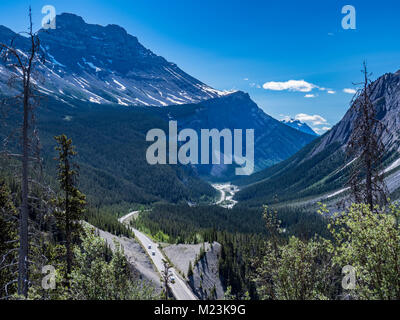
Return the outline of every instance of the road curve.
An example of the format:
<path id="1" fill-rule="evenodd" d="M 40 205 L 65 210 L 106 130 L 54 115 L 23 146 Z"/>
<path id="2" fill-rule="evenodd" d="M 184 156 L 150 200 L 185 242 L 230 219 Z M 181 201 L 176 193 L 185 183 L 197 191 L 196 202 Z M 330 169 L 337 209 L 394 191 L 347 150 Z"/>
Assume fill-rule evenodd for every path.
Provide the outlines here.
<path id="1" fill-rule="evenodd" d="M 225 208 L 231 209 L 237 204 L 237 200 L 233 200 L 234 196 L 239 190 L 240 189 L 236 186 L 229 183 L 224 183 L 222 184 L 212 184 L 213 187 L 221 193 L 221 197 L 220 198 L 215 204 Z M 227 205 L 222 203 L 227 202 Z"/>
<path id="2" fill-rule="evenodd" d="M 136 229 L 132 227 L 129 228 L 134 232 L 137 239 L 142 245 L 146 249 L 146 253 L 147 253 L 154 264 L 158 272 L 162 274 L 164 267 L 162 260 L 166 258 L 158 247 L 158 244 L 156 243 L 143 233 Z M 174 297 L 178 300 L 197 300 L 197 297 L 193 293 L 184 280 L 179 275 L 175 268 L 171 267 L 170 271 L 175 279 L 175 283 L 170 284 L 170 288 Z M 138 211 L 134 211 L 120 218 L 118 222 L 124 223 L 128 219 L 134 215 L 138 213 Z M 155 255 L 151 254 L 155 251 Z M 151 249 L 148 247 L 151 246 Z"/>

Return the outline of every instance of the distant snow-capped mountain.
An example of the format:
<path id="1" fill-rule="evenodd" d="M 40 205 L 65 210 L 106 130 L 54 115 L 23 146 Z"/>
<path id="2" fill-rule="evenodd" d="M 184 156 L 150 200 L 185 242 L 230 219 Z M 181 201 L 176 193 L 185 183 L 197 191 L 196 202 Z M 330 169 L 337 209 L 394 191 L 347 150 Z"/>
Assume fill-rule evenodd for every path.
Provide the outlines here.
<path id="1" fill-rule="evenodd" d="M 298 120 L 292 119 L 285 119 L 281 121 L 281 122 L 291 127 L 300 131 L 311 135 L 318 136 L 318 134 L 313 130 L 307 124 L 302 122 Z"/>
<path id="2" fill-rule="evenodd" d="M 155 54 L 140 44 L 137 38 L 127 33 L 122 27 L 115 25 L 101 26 L 87 23 L 79 16 L 72 14 L 64 13 L 56 17 L 56 30 L 40 30 L 39 33 L 42 49 L 45 53 L 46 60 L 45 64 L 40 64 L 38 68 L 44 79 L 44 83 L 38 82 L 40 89 L 43 93 L 64 99 L 69 98 L 105 104 L 112 103 L 123 105 L 161 106 L 194 103 L 212 98 L 223 96 L 228 93 L 216 90 L 185 73 L 176 65 Z M 29 50 L 29 40 L 16 34 L 5 26 L 0 26 L 0 42 L 9 43 L 13 37 L 18 48 L 22 51 Z M 0 66 L 0 77 L 4 80 L 8 76 L 5 68 Z M 7 92 L 2 80 L 3 86 L 0 91 Z"/>

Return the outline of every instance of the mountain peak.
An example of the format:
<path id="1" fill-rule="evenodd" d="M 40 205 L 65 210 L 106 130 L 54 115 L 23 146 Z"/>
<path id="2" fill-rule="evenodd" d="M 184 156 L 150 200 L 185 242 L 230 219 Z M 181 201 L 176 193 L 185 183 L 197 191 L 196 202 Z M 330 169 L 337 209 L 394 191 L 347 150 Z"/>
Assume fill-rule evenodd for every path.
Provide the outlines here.
<path id="1" fill-rule="evenodd" d="M 74 25 L 74 26 L 78 26 L 86 24 L 86 23 L 82 17 L 72 13 L 63 13 L 61 14 L 56 16 L 56 21 L 58 25 L 62 27 Z"/>
<path id="2" fill-rule="evenodd" d="M 112 30 L 114 32 L 118 32 L 122 33 L 126 35 L 128 35 L 127 31 L 122 27 L 118 25 L 114 24 L 108 24 L 105 28 L 109 30 Z M 134 38 L 136 38 L 135 36 Z"/>
<path id="3" fill-rule="evenodd" d="M 97 24 L 89 24 L 80 16 L 70 13 L 63 13 L 56 16 L 56 29 L 40 30 L 39 34 L 41 45 L 46 57 L 46 64 L 38 66 L 45 81 L 45 93 L 63 100 L 70 99 L 105 104 L 110 104 L 150 106 L 162 106 L 194 103 L 227 95 L 227 93 L 212 88 L 184 72 L 176 65 L 157 55 L 142 45 L 135 36 L 130 35 L 124 28 L 115 24 L 104 26 Z M 6 27 L 1 27 L 0 32 L 0 41 L 7 43 L 16 35 Z M 23 51 L 29 50 L 29 41 L 23 37 L 18 37 L 17 48 Z"/>
<path id="4" fill-rule="evenodd" d="M 311 127 L 297 119 L 289 118 L 291 119 L 287 119 L 281 120 L 282 123 L 295 129 L 311 135 L 318 136 L 318 135 Z"/>
<path id="5" fill-rule="evenodd" d="M 250 95 L 247 93 L 240 90 L 235 90 L 237 91 L 225 91 L 224 94 L 225 98 L 228 99 L 238 99 L 247 100 L 251 100 Z"/>
<path id="6" fill-rule="evenodd" d="M 74 33 L 82 37 L 82 39 L 96 35 L 102 34 L 103 35 L 110 34 L 110 36 L 115 36 L 115 34 L 119 34 L 124 37 L 129 36 L 126 30 L 120 26 L 115 24 L 110 24 L 106 26 L 95 24 L 91 24 L 86 22 L 81 16 L 71 13 L 63 13 L 56 16 L 57 29 L 61 29 L 59 32 L 62 30 L 62 32 Z M 50 29 L 45 32 L 54 32 L 59 31 Z M 133 38 L 137 40 L 137 37 L 130 36 Z"/>

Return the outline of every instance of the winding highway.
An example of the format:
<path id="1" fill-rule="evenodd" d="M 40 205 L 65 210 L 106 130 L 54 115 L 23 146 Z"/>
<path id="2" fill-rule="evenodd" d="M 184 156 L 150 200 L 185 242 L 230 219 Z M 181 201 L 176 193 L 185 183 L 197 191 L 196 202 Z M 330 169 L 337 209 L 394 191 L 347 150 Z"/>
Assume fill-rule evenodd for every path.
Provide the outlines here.
<path id="1" fill-rule="evenodd" d="M 138 241 L 142 244 L 157 270 L 161 275 L 164 270 L 164 265 L 162 261 L 165 257 L 159 248 L 157 243 L 156 243 L 143 233 L 136 229 L 132 227 L 130 227 L 134 233 Z M 197 300 L 197 297 L 193 293 L 184 280 L 179 275 L 175 268 L 172 267 L 169 269 L 175 281 L 169 285 L 172 293 L 177 300 Z M 124 223 L 130 218 L 135 215 L 139 213 L 139 211 L 134 211 L 120 218 L 119 221 L 120 223 Z"/>
<path id="2" fill-rule="evenodd" d="M 233 200 L 234 195 L 239 191 L 238 187 L 229 183 L 224 183 L 226 184 L 213 184 L 212 186 L 221 193 L 221 197 L 220 198 L 215 204 L 225 208 L 231 209 L 237 204 L 237 200 Z"/>

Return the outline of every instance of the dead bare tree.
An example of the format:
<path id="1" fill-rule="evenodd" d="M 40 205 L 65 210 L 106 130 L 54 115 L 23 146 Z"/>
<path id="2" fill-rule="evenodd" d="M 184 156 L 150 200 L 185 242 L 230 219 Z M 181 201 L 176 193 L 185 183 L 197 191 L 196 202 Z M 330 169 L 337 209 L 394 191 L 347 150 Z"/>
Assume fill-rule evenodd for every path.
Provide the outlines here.
<path id="1" fill-rule="evenodd" d="M 18 258 L 18 294 L 27 296 L 29 281 L 28 268 L 29 236 L 28 232 L 29 210 L 29 189 L 30 165 L 33 141 L 32 137 L 35 136 L 35 130 L 32 129 L 33 110 L 37 103 L 36 88 L 32 77 L 34 73 L 35 66 L 39 61 L 44 63 L 43 56 L 40 56 L 40 41 L 37 33 L 33 32 L 32 15 L 30 7 L 29 10 L 29 27 L 28 32 L 21 32 L 16 36 L 25 35 L 29 40 L 29 49 L 24 52 L 15 46 L 16 38 L 10 40 L 10 44 L 0 43 L 0 56 L 3 60 L 6 68 L 10 71 L 11 75 L 9 83 L 9 87 L 21 92 L 12 98 L 13 104 L 22 105 L 22 125 L 21 129 L 22 135 L 21 140 L 22 154 L 18 155 L 21 159 L 22 166 L 21 189 L 21 202 L 19 218 L 19 240 L 20 244 Z"/>
<path id="2" fill-rule="evenodd" d="M 387 203 L 387 188 L 384 181 L 384 175 L 382 171 L 382 158 L 385 152 L 385 147 L 381 140 L 381 136 L 385 129 L 383 123 L 376 118 L 376 111 L 371 100 L 371 82 L 366 63 L 364 61 L 362 73 L 364 78 L 362 83 L 356 85 L 362 85 L 353 98 L 352 103 L 352 108 L 356 115 L 353 125 L 353 129 L 346 150 L 349 160 L 353 161 L 351 173 L 348 182 L 352 196 L 357 203 L 365 203 L 369 205 L 372 211 L 375 205 L 382 205 Z"/>
<path id="3" fill-rule="evenodd" d="M 166 300 L 168 300 L 170 290 L 169 285 L 172 281 L 171 280 L 172 276 L 170 272 L 171 267 L 167 260 L 162 260 L 164 266 L 164 270 L 161 273 L 161 281 L 163 282 L 164 286 L 165 301 Z"/>

